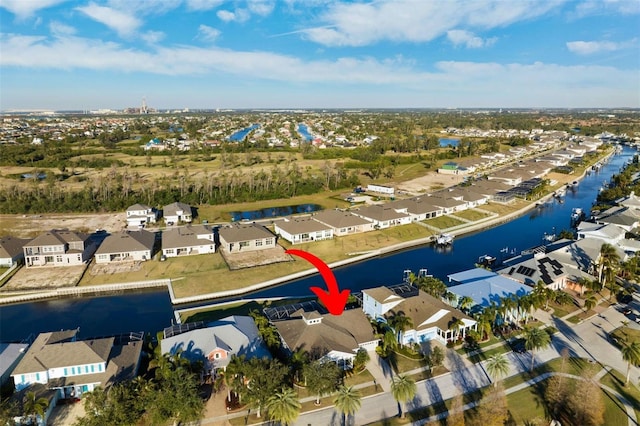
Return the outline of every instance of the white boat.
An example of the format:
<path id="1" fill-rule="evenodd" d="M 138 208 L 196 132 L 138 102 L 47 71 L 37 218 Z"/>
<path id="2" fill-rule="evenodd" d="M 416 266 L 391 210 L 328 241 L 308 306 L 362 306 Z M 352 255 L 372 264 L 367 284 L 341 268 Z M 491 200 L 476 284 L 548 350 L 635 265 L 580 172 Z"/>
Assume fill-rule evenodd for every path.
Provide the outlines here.
<path id="1" fill-rule="evenodd" d="M 441 245 L 447 245 L 452 243 L 454 238 L 454 235 L 444 233 L 439 235 L 436 238 L 436 244 Z"/>
<path id="2" fill-rule="evenodd" d="M 581 208 L 577 207 L 572 209 L 571 218 L 571 220 L 575 222 L 580 220 L 583 218 L 584 214 L 583 210 Z"/>

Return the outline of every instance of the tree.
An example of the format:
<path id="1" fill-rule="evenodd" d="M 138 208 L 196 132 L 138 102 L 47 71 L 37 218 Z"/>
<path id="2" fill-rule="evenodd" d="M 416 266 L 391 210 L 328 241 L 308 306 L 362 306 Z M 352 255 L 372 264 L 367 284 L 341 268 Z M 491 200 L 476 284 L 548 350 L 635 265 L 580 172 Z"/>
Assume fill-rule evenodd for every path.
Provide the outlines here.
<path id="1" fill-rule="evenodd" d="M 446 426 L 465 426 L 464 410 L 464 406 L 463 399 L 462 395 L 457 395 L 452 399 L 450 408 L 448 411 L 448 415 L 446 419 Z"/>
<path id="2" fill-rule="evenodd" d="M 602 392 L 598 384 L 590 378 L 585 377 L 586 373 L 582 372 L 583 380 L 576 381 L 574 388 L 568 399 L 568 407 L 573 412 L 576 424 L 584 426 L 594 426 L 603 424 L 605 407 L 602 396 Z"/>
<path id="3" fill-rule="evenodd" d="M 622 355 L 623 359 L 627 362 L 628 366 L 627 371 L 625 385 L 627 385 L 630 379 L 631 365 L 640 365 L 640 342 L 636 341 L 632 341 L 634 342 L 624 344 L 621 350 Z"/>
<path id="4" fill-rule="evenodd" d="M 399 375 L 394 377 L 391 386 L 391 392 L 394 398 L 400 405 L 400 417 L 404 419 L 406 413 L 406 403 L 413 400 L 417 391 L 417 387 L 415 382 L 407 376 Z M 402 409 L 404 405 L 405 409 Z"/>
<path id="5" fill-rule="evenodd" d="M 507 400 L 502 385 L 495 387 L 491 387 L 486 395 L 482 399 L 477 407 L 476 416 L 475 414 L 473 424 L 480 426 L 503 426 L 508 417 Z"/>
<path id="6" fill-rule="evenodd" d="M 288 374 L 288 368 L 276 360 L 252 358 L 243 367 L 244 383 L 240 389 L 240 393 L 246 401 L 249 406 L 257 410 L 256 416 L 260 417 L 261 410 L 268 398 L 280 390 Z"/>
<path id="7" fill-rule="evenodd" d="M 368 353 L 364 348 L 360 348 L 357 352 L 355 358 L 354 356 L 353 367 L 354 371 L 359 372 L 363 370 L 370 359 L 370 357 Z"/>
<path id="8" fill-rule="evenodd" d="M 30 418 L 32 422 L 37 423 L 37 417 L 44 418 L 44 414 L 49 405 L 49 401 L 45 398 L 41 397 L 39 399 L 33 391 L 30 391 L 25 394 L 23 401 L 23 410 L 24 414 Z"/>
<path id="9" fill-rule="evenodd" d="M 285 426 L 293 422 L 298 416 L 301 408 L 301 404 L 298 399 L 296 393 L 292 388 L 287 387 L 269 397 L 267 401 L 266 406 L 269 418 Z"/>
<path id="10" fill-rule="evenodd" d="M 309 364 L 309 354 L 303 349 L 299 349 L 293 352 L 289 361 L 289 365 L 291 366 L 295 380 L 299 382 L 299 375 L 302 371 L 305 365 Z"/>
<path id="11" fill-rule="evenodd" d="M 557 304 L 562 305 L 570 305 L 570 304 L 574 303 L 574 301 L 573 297 L 564 291 L 560 290 L 556 290 L 553 294 L 553 299 Z"/>
<path id="12" fill-rule="evenodd" d="M 566 379 L 559 375 L 548 378 L 546 389 L 545 387 L 545 400 L 547 403 L 552 414 L 556 416 L 560 413 L 563 407 L 566 406 L 568 399 L 571 393 L 571 390 Z"/>
<path id="13" fill-rule="evenodd" d="M 454 332 L 454 341 L 458 339 L 459 338 L 460 330 L 463 329 L 464 325 L 465 325 L 462 319 L 454 317 L 452 321 L 450 323 L 448 328 Z"/>
<path id="14" fill-rule="evenodd" d="M 466 295 L 461 298 L 460 299 L 458 303 L 458 309 L 463 310 L 461 311 L 467 312 L 470 307 L 474 305 L 474 299 L 469 296 Z"/>
<path id="15" fill-rule="evenodd" d="M 587 311 L 594 308 L 598 303 L 598 300 L 594 293 L 590 292 L 591 293 L 588 293 L 587 297 L 584 302 L 584 306 Z"/>
<path id="16" fill-rule="evenodd" d="M 444 361 L 444 353 L 442 349 L 438 346 L 433 346 L 427 358 L 427 362 L 431 371 L 434 368 L 436 368 L 442 365 Z"/>
<path id="17" fill-rule="evenodd" d="M 550 344 L 550 338 L 549 334 L 545 331 L 541 329 L 533 327 L 534 328 L 526 328 L 524 332 L 525 348 L 531 351 L 531 370 L 533 370 L 534 364 L 534 351 L 546 349 Z"/>
<path id="18" fill-rule="evenodd" d="M 620 258 L 615 247 L 608 243 L 604 243 L 601 247 L 599 255 L 598 270 L 598 281 L 602 284 L 602 288 L 604 288 L 606 283 L 604 280 L 610 278 L 612 271 L 615 278 L 615 273 L 620 262 Z"/>
<path id="19" fill-rule="evenodd" d="M 486 363 L 486 367 L 487 371 L 492 378 L 494 382 L 494 386 L 496 386 L 499 379 L 506 376 L 509 371 L 509 362 L 507 358 L 501 352 L 492 356 L 488 359 Z"/>
<path id="20" fill-rule="evenodd" d="M 155 385 L 145 398 L 147 402 L 147 412 L 153 424 L 161 424 L 171 420 L 175 423 L 196 421 L 202 417 L 204 406 L 203 402 L 199 394 L 198 382 L 194 374 L 189 372 L 185 367 L 179 367 L 155 381 Z"/>
<path id="21" fill-rule="evenodd" d="M 388 320 L 389 325 L 394 329 L 397 335 L 398 343 L 402 346 L 404 346 L 403 341 L 403 332 L 414 325 L 411 318 L 406 316 L 402 311 L 393 314 Z"/>
<path id="22" fill-rule="evenodd" d="M 342 385 L 339 388 L 336 396 L 333 401 L 337 410 L 343 415 L 343 425 L 346 424 L 346 421 L 350 416 L 355 414 L 359 409 L 361 405 L 361 393 L 356 389 Z"/>
<path id="23" fill-rule="evenodd" d="M 307 365 L 303 372 L 307 386 L 311 392 L 317 395 L 316 405 L 319 405 L 321 396 L 336 390 L 340 383 L 342 376 L 342 372 L 335 362 L 329 361 L 325 361 L 325 362 L 318 360 Z"/>

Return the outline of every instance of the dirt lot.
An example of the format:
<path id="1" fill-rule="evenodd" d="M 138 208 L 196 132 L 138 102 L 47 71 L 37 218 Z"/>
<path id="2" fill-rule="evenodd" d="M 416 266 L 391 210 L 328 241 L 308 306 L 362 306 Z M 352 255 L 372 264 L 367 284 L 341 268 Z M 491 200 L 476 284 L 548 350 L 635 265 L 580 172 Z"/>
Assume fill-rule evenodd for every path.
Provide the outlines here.
<path id="1" fill-rule="evenodd" d="M 15 274 L 0 290 L 5 291 L 48 289 L 63 287 L 75 286 L 88 265 L 80 265 L 78 266 L 52 267 L 39 267 L 31 268 L 21 267 Z"/>
<path id="2" fill-rule="evenodd" d="M 405 191 L 410 194 L 417 195 L 426 192 L 433 191 L 447 187 L 453 186 L 462 182 L 465 176 L 461 175 L 453 175 L 441 174 L 434 172 L 427 172 L 425 175 L 417 178 L 396 184 L 397 189 L 401 191 Z"/>
<path id="3" fill-rule="evenodd" d="M 107 214 L 50 214 L 28 215 L 0 215 L 0 236 L 8 235 L 25 238 L 32 238 L 46 231 L 54 229 L 66 229 L 91 233 L 98 229 L 103 229 L 109 232 L 119 231 L 126 227 L 125 213 L 109 213 Z"/>

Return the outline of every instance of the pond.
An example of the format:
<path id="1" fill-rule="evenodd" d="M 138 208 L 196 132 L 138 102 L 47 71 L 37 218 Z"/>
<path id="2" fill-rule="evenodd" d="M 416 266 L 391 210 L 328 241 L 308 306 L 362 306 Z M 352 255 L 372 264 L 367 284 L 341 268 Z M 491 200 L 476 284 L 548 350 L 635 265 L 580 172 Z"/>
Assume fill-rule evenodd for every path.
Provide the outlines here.
<path id="1" fill-rule="evenodd" d="M 452 146 L 453 147 L 457 147 L 460 141 L 460 139 L 452 138 L 440 138 L 439 141 L 439 145 L 442 147 Z"/>
<path id="2" fill-rule="evenodd" d="M 275 217 L 288 216 L 294 214 L 300 214 L 316 212 L 323 208 L 317 204 L 300 204 L 298 205 L 286 206 L 266 208 L 257 210 L 238 212 L 231 212 L 232 221 L 236 222 L 245 220 L 248 221 Z"/>
<path id="3" fill-rule="evenodd" d="M 253 124 L 252 126 L 245 128 L 234 133 L 228 137 L 228 140 L 236 142 L 239 142 L 244 140 L 250 132 L 256 129 L 261 126 L 258 124 Z"/>

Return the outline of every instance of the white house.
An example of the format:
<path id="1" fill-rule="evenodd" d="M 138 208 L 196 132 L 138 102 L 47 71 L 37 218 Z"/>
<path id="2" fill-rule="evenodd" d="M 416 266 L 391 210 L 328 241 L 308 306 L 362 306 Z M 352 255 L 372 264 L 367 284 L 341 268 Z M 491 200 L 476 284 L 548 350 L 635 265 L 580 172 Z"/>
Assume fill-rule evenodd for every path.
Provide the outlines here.
<path id="1" fill-rule="evenodd" d="M 370 192 L 374 192 L 393 196 L 396 190 L 392 187 L 385 186 L 381 185 L 369 184 L 367 186 L 367 191 Z"/>
<path id="2" fill-rule="evenodd" d="M 149 206 L 142 204 L 137 203 L 127 208 L 126 213 L 126 219 L 128 227 L 143 227 L 150 223 L 156 223 L 157 219 L 157 211 L 153 208 Z"/>
<path id="3" fill-rule="evenodd" d="M 155 239 L 155 233 L 147 231 L 143 229 L 137 230 L 127 230 L 108 235 L 95 253 L 95 260 L 97 264 L 120 262 L 145 261 L 151 259 L 154 253 Z"/>
<path id="4" fill-rule="evenodd" d="M 405 224 L 411 223 L 411 216 L 405 213 L 398 212 L 390 204 L 382 205 L 378 204 L 360 208 L 352 211 L 353 214 L 373 222 L 375 229 L 382 229 Z"/>
<path id="5" fill-rule="evenodd" d="M 355 215 L 348 211 L 336 210 L 323 210 L 313 215 L 313 219 L 332 228 L 334 236 L 339 236 L 348 235 L 356 233 L 367 232 L 373 230 L 373 222 L 361 217 Z"/>
<path id="6" fill-rule="evenodd" d="M 23 246 L 29 242 L 29 239 L 24 239 L 8 236 L 0 238 L 0 267 L 11 267 L 15 264 L 24 261 L 24 255 Z"/>
<path id="7" fill-rule="evenodd" d="M 188 225 L 183 227 L 178 227 L 166 230 L 162 234 L 162 254 L 167 257 L 175 257 L 185 255 L 193 255 L 215 253 L 215 245 L 213 229 L 206 225 Z"/>
<path id="8" fill-rule="evenodd" d="M 193 217 L 192 214 L 192 209 L 189 205 L 179 202 L 174 202 L 174 203 L 164 206 L 163 211 L 163 216 L 166 224 L 168 225 L 172 224 L 174 225 L 180 222 L 185 222 L 190 223 Z"/>
<path id="9" fill-rule="evenodd" d="M 74 266 L 81 265 L 90 259 L 95 250 L 95 245 L 88 234 L 64 230 L 53 230 L 40 235 L 23 246 L 25 265 L 29 267 L 56 266 Z"/>
<path id="10" fill-rule="evenodd" d="M 274 223 L 274 229 L 275 233 L 291 243 L 296 244 L 313 241 L 319 241 L 333 238 L 333 228 L 310 217 L 288 217 Z"/>

